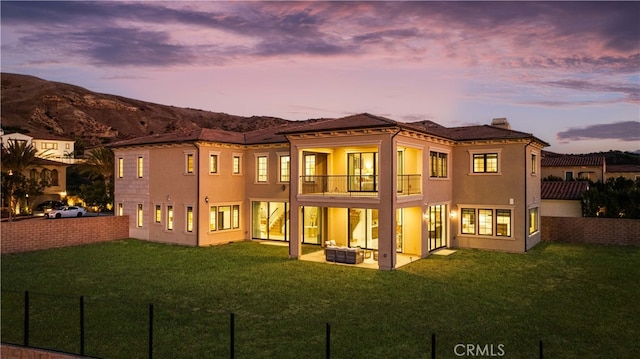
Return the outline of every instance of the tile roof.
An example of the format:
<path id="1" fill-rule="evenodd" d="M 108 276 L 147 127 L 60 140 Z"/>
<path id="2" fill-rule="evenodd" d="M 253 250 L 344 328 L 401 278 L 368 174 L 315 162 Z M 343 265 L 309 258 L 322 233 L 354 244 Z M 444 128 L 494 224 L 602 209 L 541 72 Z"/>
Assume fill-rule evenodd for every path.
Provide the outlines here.
<path id="1" fill-rule="evenodd" d="M 298 126 L 288 126 L 290 127 L 280 132 L 283 134 L 291 134 L 322 131 L 330 131 L 352 129 L 372 128 L 391 127 L 399 126 L 398 122 L 383 117 L 372 115 L 367 113 L 363 113 L 340 118 L 322 119 L 312 122 L 307 122 Z"/>
<path id="2" fill-rule="evenodd" d="M 586 181 L 543 181 L 541 184 L 541 199 L 575 200 L 581 199 L 583 193 L 589 189 L 589 183 Z"/>
<path id="3" fill-rule="evenodd" d="M 546 156 L 542 158 L 541 165 L 543 167 L 562 167 L 585 166 L 593 166 L 602 167 L 605 162 L 605 158 L 601 156 L 586 156 L 564 155 L 559 156 Z"/>
<path id="4" fill-rule="evenodd" d="M 636 165 L 630 164 L 628 165 L 607 165 L 606 170 L 607 173 L 612 173 L 631 172 L 640 172 L 640 165 Z"/>

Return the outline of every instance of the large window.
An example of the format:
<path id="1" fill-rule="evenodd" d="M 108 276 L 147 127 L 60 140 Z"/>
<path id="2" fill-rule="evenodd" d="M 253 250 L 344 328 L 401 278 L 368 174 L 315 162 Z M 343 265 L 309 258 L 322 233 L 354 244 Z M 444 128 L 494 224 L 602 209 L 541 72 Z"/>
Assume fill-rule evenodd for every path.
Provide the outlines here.
<path id="1" fill-rule="evenodd" d="M 460 233 L 463 234 L 502 237 L 512 237 L 512 213 L 511 209 L 470 208 L 461 208 L 461 224 Z"/>
<path id="2" fill-rule="evenodd" d="M 481 154 L 473 154 L 473 173 L 498 173 L 498 153 L 483 153 Z"/>
<path id="3" fill-rule="evenodd" d="M 142 178 L 144 173 L 144 163 L 143 156 L 142 158 L 141 156 L 137 158 L 137 176 L 138 178 Z"/>
<path id="4" fill-rule="evenodd" d="M 258 156 L 257 157 L 257 172 L 256 174 L 257 176 L 256 181 L 262 183 L 266 183 L 268 180 L 268 157 L 265 155 L 260 155 Z"/>
<path id="5" fill-rule="evenodd" d="M 439 178 L 446 178 L 447 176 L 448 167 L 447 158 L 447 154 L 433 151 L 431 151 L 430 154 L 431 169 L 430 170 L 430 177 Z"/>
<path id="6" fill-rule="evenodd" d="M 377 162 L 377 153 L 373 152 L 368 153 L 348 153 L 348 169 L 349 179 L 348 181 L 349 191 L 355 192 L 364 191 L 377 191 L 377 175 L 378 171 Z"/>
<path id="7" fill-rule="evenodd" d="M 252 238 L 257 239 L 264 239 L 286 241 L 288 240 L 289 224 L 289 215 L 288 204 L 284 202 L 278 202 L 254 201 L 252 204 Z"/>
<path id="8" fill-rule="evenodd" d="M 290 156 L 288 155 L 284 155 L 280 156 L 280 169 L 279 173 L 280 179 L 279 177 L 280 182 L 290 182 Z"/>
<path id="9" fill-rule="evenodd" d="M 217 230 L 224 230 L 235 229 L 239 228 L 239 224 L 240 220 L 239 217 L 240 213 L 239 209 L 240 205 L 228 205 L 226 206 L 218 206 L 217 211 Z M 210 215 L 211 218 L 211 212 Z"/>
<path id="10" fill-rule="evenodd" d="M 529 234 L 532 234 L 539 231 L 539 218 L 538 207 L 529 209 Z"/>

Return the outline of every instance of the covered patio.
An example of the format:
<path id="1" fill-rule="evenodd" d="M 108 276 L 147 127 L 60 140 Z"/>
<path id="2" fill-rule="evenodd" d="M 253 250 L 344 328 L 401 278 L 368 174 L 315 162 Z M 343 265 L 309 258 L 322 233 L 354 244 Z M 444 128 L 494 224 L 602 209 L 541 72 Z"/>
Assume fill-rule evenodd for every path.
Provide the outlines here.
<path id="1" fill-rule="evenodd" d="M 361 263 L 355 264 L 350 264 L 327 261 L 325 255 L 325 250 L 319 250 L 310 253 L 304 254 L 299 257 L 299 260 L 306 261 L 329 264 L 334 265 L 339 265 L 362 268 L 366 268 L 378 270 L 379 269 L 377 260 L 373 259 L 373 256 L 364 259 Z M 418 255 L 411 255 L 407 254 L 397 253 L 396 256 L 396 264 L 395 269 L 411 263 L 414 261 L 421 259 Z"/>

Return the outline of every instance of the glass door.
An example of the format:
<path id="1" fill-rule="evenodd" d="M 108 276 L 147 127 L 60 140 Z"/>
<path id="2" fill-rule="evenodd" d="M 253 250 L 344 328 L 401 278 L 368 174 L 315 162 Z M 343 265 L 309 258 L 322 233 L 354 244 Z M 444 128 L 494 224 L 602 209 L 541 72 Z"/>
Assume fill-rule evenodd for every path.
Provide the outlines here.
<path id="1" fill-rule="evenodd" d="M 429 251 L 441 248 L 446 247 L 446 215 L 447 211 L 446 209 L 447 205 L 433 205 L 435 206 L 430 206 L 428 211 L 429 213 L 428 217 L 429 221 L 428 225 L 429 241 Z"/>

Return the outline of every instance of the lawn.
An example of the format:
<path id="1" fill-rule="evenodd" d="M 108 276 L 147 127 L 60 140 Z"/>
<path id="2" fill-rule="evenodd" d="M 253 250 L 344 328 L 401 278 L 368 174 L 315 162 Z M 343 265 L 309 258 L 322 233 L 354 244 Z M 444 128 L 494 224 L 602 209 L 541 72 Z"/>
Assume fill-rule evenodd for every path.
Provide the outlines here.
<path id="1" fill-rule="evenodd" d="M 30 345 L 79 353 L 79 296 L 85 296 L 85 354 L 105 358 L 146 358 L 149 304 L 154 306 L 153 353 L 156 358 L 224 358 L 230 356 L 230 312 L 235 314 L 235 358 L 325 358 L 326 322 L 331 324 L 331 357 L 336 358 L 431 358 L 431 335 L 435 332 L 437 358 L 455 358 L 458 343 L 490 348 L 508 358 L 537 358 L 540 339 L 547 358 L 636 358 L 640 350 L 640 248 L 542 243 L 525 255 L 461 249 L 449 256 L 432 256 L 390 272 L 292 260 L 287 259 L 287 248 L 250 242 L 198 248 L 173 246 L 134 240 L 2 256 L 2 342 L 22 343 L 23 291 L 30 291 Z M 319 249 L 305 246 L 305 251 Z"/>

